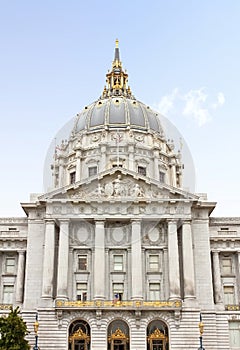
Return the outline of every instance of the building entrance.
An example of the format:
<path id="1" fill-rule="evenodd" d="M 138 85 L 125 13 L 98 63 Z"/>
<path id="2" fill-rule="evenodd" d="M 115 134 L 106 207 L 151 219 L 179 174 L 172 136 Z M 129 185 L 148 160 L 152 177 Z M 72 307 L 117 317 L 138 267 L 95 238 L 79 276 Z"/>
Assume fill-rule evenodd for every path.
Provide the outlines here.
<path id="1" fill-rule="evenodd" d="M 124 321 L 120 320 L 116 320 L 111 323 L 108 328 L 108 350 L 129 350 L 129 330 L 128 326 Z"/>
<path id="2" fill-rule="evenodd" d="M 147 332 L 147 341 L 148 347 L 147 345 L 147 350 L 167 350 L 169 349 L 168 338 L 168 330 L 166 325 L 162 322 L 158 320 L 154 320 L 148 325 Z"/>
<path id="3" fill-rule="evenodd" d="M 78 320 L 71 324 L 71 325 L 69 329 L 69 350 L 89 350 L 90 348 L 90 339 L 91 341 L 90 332 L 90 328 L 87 322 L 86 322 L 82 320 Z"/>

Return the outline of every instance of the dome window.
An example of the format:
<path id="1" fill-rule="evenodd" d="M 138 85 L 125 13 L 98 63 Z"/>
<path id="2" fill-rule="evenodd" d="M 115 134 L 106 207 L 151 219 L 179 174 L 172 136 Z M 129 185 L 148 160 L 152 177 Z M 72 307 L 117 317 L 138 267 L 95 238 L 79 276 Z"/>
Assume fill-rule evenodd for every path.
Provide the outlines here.
<path id="1" fill-rule="evenodd" d="M 97 166 L 92 166 L 88 168 L 88 173 L 89 177 L 92 176 L 96 175 L 97 173 Z"/>
<path id="2" fill-rule="evenodd" d="M 70 184 L 71 184 L 75 183 L 76 179 L 76 172 L 74 171 L 75 172 L 71 172 L 70 175 Z"/>
<path id="3" fill-rule="evenodd" d="M 159 181 L 162 183 L 166 182 L 165 181 L 165 173 L 161 171 L 159 173 Z"/>
<path id="4" fill-rule="evenodd" d="M 146 176 L 146 167 L 140 166 L 138 166 L 138 173 L 142 175 Z"/>

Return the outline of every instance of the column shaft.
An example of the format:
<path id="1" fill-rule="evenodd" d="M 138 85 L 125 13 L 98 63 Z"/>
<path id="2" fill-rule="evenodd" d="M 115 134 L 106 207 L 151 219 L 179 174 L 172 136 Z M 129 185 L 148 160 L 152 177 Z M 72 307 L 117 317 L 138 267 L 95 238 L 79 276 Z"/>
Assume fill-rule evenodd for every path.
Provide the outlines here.
<path id="1" fill-rule="evenodd" d="M 22 303 L 23 301 L 24 280 L 24 275 L 25 257 L 25 251 L 19 251 L 18 254 L 18 266 L 17 273 L 16 292 L 16 302 L 18 303 Z"/>
<path id="2" fill-rule="evenodd" d="M 42 292 L 42 296 L 45 298 L 52 298 L 53 296 L 53 287 L 54 267 L 54 263 L 55 241 L 55 224 L 53 220 L 48 220 L 50 221 L 46 221 L 45 228 L 45 241 L 44 252 L 43 271 Z"/>
<path id="3" fill-rule="evenodd" d="M 159 180 L 159 164 L 158 166 L 159 158 L 159 151 L 157 150 L 155 151 L 154 152 L 154 177 L 158 182 Z"/>
<path id="4" fill-rule="evenodd" d="M 182 250 L 183 266 L 183 270 L 184 292 L 184 298 L 195 298 L 195 285 L 194 268 L 193 249 L 192 242 L 192 238 L 191 223 L 189 222 L 184 222 L 182 226 Z"/>
<path id="5" fill-rule="evenodd" d="M 81 177 L 81 152 L 79 151 L 77 151 L 76 154 L 77 159 L 76 164 L 76 182 L 80 181 Z"/>
<path id="6" fill-rule="evenodd" d="M 65 221 L 61 221 L 60 224 L 59 244 L 58 257 L 58 264 L 57 285 L 57 297 L 60 298 L 68 298 L 68 276 L 69 254 L 69 221 L 67 220 Z"/>
<path id="7" fill-rule="evenodd" d="M 169 270 L 169 298 L 172 299 L 179 299 L 180 297 L 180 282 L 179 261 L 178 244 L 177 229 L 177 225 L 175 221 L 169 221 L 168 224 L 168 248 Z"/>
<path id="8" fill-rule="evenodd" d="M 101 299 L 105 298 L 105 282 L 106 284 L 105 277 L 105 234 L 104 221 L 96 221 L 95 226 L 95 245 L 94 266 L 94 298 L 97 299 Z"/>
<path id="9" fill-rule="evenodd" d="M 219 257 L 219 253 L 218 251 L 214 251 L 212 252 L 213 260 L 213 275 L 214 293 L 214 299 L 216 304 L 220 304 L 223 302 L 222 293 L 221 274 L 220 270 Z"/>
<path id="10" fill-rule="evenodd" d="M 141 220 L 137 221 L 132 221 L 132 232 L 131 251 L 132 279 L 132 299 L 142 299 L 143 297 L 143 282 L 142 261 L 141 236 Z"/>

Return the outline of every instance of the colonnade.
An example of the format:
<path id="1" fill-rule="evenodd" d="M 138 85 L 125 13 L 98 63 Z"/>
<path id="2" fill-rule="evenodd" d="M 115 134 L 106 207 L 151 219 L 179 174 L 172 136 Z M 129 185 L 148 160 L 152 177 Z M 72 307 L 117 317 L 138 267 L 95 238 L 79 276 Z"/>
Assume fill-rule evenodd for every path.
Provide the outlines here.
<path id="1" fill-rule="evenodd" d="M 182 295 L 180 283 L 180 272 L 179 255 L 178 232 L 177 221 L 173 220 L 167 220 L 168 230 L 168 247 L 164 251 L 164 263 L 168 265 L 168 277 L 169 299 L 181 299 Z M 98 299 L 104 299 L 106 296 L 105 286 L 107 282 L 105 274 L 105 220 L 95 220 L 95 231 L 93 277 L 93 298 Z M 142 224 L 141 220 L 136 219 L 131 221 L 132 230 L 131 235 L 131 280 L 132 288 L 131 293 L 131 298 L 136 300 L 143 299 L 143 283 L 142 240 L 141 238 Z M 69 272 L 72 273 L 69 269 L 69 220 L 59 220 L 60 224 L 57 269 L 57 286 L 56 290 L 58 298 L 68 298 L 68 284 Z M 183 277 L 183 289 L 184 299 L 195 298 L 194 260 L 193 258 L 191 221 L 182 221 L 182 255 Z M 46 220 L 45 243 L 42 288 L 42 298 L 53 298 L 54 262 L 56 263 L 56 257 L 54 256 L 55 246 L 55 225 L 54 220 Z"/>

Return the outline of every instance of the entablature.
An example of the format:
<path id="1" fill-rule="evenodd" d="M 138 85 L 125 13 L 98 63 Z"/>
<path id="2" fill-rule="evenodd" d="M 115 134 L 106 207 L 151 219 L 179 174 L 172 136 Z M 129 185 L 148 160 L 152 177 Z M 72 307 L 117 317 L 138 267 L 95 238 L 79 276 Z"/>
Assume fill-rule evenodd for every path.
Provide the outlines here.
<path id="1" fill-rule="evenodd" d="M 59 309 L 65 310 L 63 309 L 74 310 L 81 310 L 85 309 L 92 310 L 100 309 L 107 310 L 115 310 L 113 309 L 123 310 L 127 309 L 128 310 L 156 310 L 160 311 L 162 310 L 173 311 L 182 309 L 182 304 L 181 300 L 168 301 L 150 301 L 136 300 L 124 301 L 102 300 L 80 301 L 71 301 L 61 300 L 57 299 L 59 300 L 55 300 L 55 309 Z"/>

